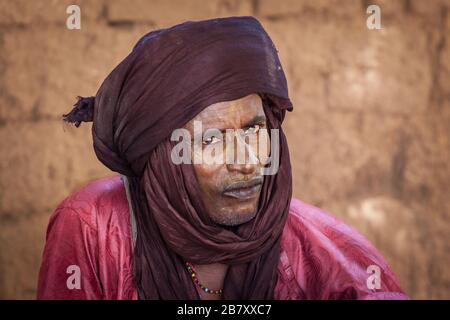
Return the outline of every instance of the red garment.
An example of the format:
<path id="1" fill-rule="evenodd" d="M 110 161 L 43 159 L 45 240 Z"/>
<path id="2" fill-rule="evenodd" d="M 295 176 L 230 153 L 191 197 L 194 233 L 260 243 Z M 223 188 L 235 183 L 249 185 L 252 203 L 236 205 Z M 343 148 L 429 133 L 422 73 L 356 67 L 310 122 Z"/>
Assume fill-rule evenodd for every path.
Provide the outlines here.
<path id="1" fill-rule="evenodd" d="M 50 219 L 38 284 L 38 299 L 137 299 L 137 293 L 133 284 L 131 226 L 128 202 L 124 185 L 119 176 L 94 181 L 65 199 L 58 207 Z M 274 298 L 282 300 L 293 299 L 407 299 L 391 269 L 377 250 L 363 237 L 350 227 L 318 208 L 296 199 L 292 199 L 288 219 L 282 235 L 280 259 L 278 266 L 278 280 L 275 290 Z M 381 289 L 369 289 L 368 279 L 371 275 L 366 269 L 371 265 L 379 266 L 381 273 Z M 74 265 L 79 267 L 81 289 L 69 288 L 67 279 L 73 275 L 73 270 L 68 267 Z"/>

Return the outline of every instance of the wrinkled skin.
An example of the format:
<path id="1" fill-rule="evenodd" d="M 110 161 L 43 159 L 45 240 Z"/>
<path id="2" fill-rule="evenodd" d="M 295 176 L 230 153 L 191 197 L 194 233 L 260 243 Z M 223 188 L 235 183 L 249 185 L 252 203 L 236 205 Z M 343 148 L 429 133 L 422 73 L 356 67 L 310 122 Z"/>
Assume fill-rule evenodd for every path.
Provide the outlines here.
<path id="1" fill-rule="evenodd" d="M 200 139 L 202 145 L 200 149 L 204 155 L 206 147 L 218 142 L 216 138 L 205 137 L 204 133 L 210 129 L 224 130 L 229 129 L 242 129 L 243 135 L 236 135 L 232 145 L 234 149 L 234 163 L 228 164 L 224 160 L 222 164 L 193 164 L 196 175 L 202 195 L 202 200 L 212 220 L 220 225 L 233 226 L 244 223 L 254 218 L 257 212 L 262 183 L 264 178 L 258 169 L 263 166 L 263 160 L 251 162 L 250 158 L 259 160 L 257 149 L 259 141 L 258 134 L 260 129 L 267 128 L 266 119 L 261 98 L 256 93 L 236 100 L 216 103 L 206 108 L 188 123 L 185 127 L 194 139 L 194 121 L 201 121 L 203 135 Z M 231 194 L 225 192 L 232 186 L 236 187 L 235 183 L 244 181 L 259 183 L 252 187 L 234 189 Z M 238 149 L 237 140 L 247 136 L 252 138 L 247 139 L 244 151 Z M 245 157 L 244 163 L 238 163 L 237 156 L 240 151 Z M 224 150 L 230 141 L 226 139 L 224 133 L 222 141 Z"/>

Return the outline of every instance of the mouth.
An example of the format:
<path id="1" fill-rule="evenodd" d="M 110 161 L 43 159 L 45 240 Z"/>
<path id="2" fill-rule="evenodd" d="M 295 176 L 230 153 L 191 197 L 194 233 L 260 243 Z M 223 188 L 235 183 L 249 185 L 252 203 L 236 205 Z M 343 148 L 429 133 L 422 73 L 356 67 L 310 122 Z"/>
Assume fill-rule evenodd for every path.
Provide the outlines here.
<path id="1" fill-rule="evenodd" d="M 259 195 L 260 190 L 263 182 L 263 177 L 257 177 L 248 181 L 244 181 L 233 183 L 226 187 L 223 193 L 224 196 L 230 197 L 241 200 L 248 200 L 254 198 Z"/>

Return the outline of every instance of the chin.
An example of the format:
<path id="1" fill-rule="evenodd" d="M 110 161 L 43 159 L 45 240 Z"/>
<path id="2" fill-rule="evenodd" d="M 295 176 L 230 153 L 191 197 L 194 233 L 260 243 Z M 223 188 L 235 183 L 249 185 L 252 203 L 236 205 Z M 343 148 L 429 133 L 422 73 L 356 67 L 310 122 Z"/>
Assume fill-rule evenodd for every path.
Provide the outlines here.
<path id="1" fill-rule="evenodd" d="M 247 222 L 251 220 L 256 216 L 257 210 L 253 205 L 251 208 L 252 209 L 242 210 L 242 208 L 239 210 L 231 210 L 227 212 L 220 215 L 215 215 L 211 217 L 214 222 L 220 225 L 227 226 L 236 226 Z"/>

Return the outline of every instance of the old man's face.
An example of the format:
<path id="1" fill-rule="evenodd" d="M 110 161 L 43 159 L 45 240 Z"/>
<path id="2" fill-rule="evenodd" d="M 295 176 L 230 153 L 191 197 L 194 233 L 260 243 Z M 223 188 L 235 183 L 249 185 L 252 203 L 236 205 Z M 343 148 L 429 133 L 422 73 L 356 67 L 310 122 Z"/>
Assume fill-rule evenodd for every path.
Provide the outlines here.
<path id="1" fill-rule="evenodd" d="M 227 144 L 234 149 L 232 161 L 224 161 L 220 164 L 214 163 L 207 163 L 193 164 L 201 192 L 203 202 L 212 220 L 220 225 L 231 226 L 238 225 L 249 221 L 256 215 L 264 177 L 259 170 L 263 165 L 263 161 L 258 158 L 258 146 L 261 142 L 259 131 L 267 128 L 266 119 L 261 98 L 256 94 L 252 94 L 240 99 L 212 104 L 201 112 L 184 127 L 190 131 L 192 138 L 195 132 L 194 128 L 195 120 L 197 124 L 201 123 L 202 133 L 200 140 L 202 146 L 198 150 L 205 153 L 205 149 L 212 146 L 216 143 L 220 143 L 224 155 Z M 217 129 L 224 133 L 222 141 L 216 137 L 209 137 L 206 133 L 212 129 Z M 225 138 L 225 131 L 238 133 L 230 139 Z M 245 162 L 238 160 L 239 155 L 243 156 L 241 160 L 245 158 Z M 244 146 L 238 143 L 245 141 Z M 269 142 L 265 139 L 264 143 Z"/>

